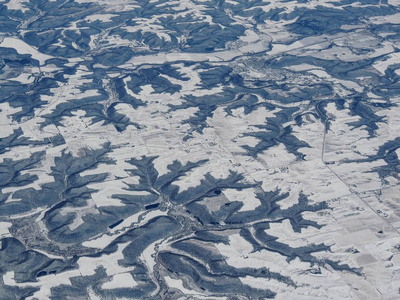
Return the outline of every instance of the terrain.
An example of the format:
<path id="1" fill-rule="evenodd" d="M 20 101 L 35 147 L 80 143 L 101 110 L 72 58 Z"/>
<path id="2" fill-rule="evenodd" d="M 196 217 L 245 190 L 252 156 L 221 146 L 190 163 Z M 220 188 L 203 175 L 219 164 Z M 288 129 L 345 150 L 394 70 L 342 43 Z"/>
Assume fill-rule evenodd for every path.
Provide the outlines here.
<path id="1" fill-rule="evenodd" d="M 400 293 L 400 12 L 398 0 L 333 1 L 195 0 L 160 1 L 154 0 L 78 0 L 74 1 L 0 0 L 0 299 L 400 299 Z"/>

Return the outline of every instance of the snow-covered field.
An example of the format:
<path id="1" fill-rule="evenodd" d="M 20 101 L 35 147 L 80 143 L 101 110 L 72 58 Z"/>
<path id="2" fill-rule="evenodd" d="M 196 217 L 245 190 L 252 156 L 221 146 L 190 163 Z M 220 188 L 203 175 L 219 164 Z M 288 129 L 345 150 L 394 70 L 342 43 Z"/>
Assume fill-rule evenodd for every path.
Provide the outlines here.
<path id="1" fill-rule="evenodd" d="M 125 0 L 33 1 L 7 0 L 0 4 L 0 299 L 398 299 L 400 295 L 400 204 L 399 188 L 400 152 L 400 110 L 399 1 L 267 1 Z"/>

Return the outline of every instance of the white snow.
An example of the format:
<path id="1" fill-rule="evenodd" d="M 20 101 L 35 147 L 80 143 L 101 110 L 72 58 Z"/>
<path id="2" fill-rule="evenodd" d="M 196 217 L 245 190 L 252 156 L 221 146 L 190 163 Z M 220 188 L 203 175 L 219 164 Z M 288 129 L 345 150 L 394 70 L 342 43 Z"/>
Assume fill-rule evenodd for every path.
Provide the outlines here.
<path id="1" fill-rule="evenodd" d="M 40 52 L 39 51 L 23 41 L 17 38 L 9 37 L 5 37 L 1 43 L 0 42 L 0 47 L 10 48 L 14 49 L 20 54 L 29 54 L 35 59 L 39 61 L 41 65 L 45 64 L 46 60 L 53 58 L 53 57 L 46 54 L 44 54 Z"/>
<path id="2" fill-rule="evenodd" d="M 133 279 L 132 275 L 128 273 L 121 273 L 113 275 L 111 281 L 105 282 L 102 286 L 103 289 L 107 289 L 126 288 L 132 288 L 136 286 L 137 286 L 137 282 Z"/>

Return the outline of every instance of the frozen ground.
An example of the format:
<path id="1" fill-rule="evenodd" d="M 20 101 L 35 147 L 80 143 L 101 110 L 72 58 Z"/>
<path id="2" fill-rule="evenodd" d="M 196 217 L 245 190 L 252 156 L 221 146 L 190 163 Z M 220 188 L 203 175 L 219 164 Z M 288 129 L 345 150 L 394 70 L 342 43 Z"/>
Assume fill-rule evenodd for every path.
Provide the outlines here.
<path id="1" fill-rule="evenodd" d="M 400 20 L 400 1 L 308 1 L 118 0 L 40 1 L 4 0 L 0 5 L 0 299 L 268 299 L 400 299 L 400 294 Z"/>

